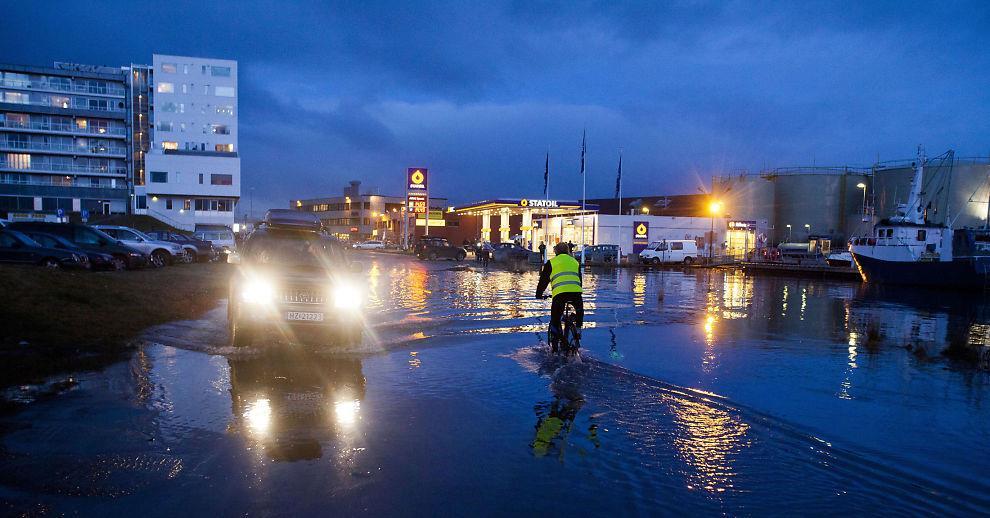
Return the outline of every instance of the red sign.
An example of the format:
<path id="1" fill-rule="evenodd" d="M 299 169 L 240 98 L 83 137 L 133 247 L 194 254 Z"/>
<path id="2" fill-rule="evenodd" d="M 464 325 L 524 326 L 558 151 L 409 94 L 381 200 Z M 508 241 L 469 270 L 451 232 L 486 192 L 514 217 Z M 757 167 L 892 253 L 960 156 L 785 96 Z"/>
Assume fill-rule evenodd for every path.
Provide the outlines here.
<path id="1" fill-rule="evenodd" d="M 351 233 L 355 233 L 359 232 L 359 228 L 357 227 L 351 227 L 350 230 Z"/>

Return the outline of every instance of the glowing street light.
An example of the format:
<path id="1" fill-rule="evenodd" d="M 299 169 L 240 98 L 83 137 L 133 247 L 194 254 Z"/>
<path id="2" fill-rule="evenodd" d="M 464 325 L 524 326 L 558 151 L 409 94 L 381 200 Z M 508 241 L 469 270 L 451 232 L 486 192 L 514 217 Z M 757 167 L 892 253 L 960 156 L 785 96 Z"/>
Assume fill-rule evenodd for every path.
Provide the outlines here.
<path id="1" fill-rule="evenodd" d="M 788 224 L 786 225 L 787 231 L 787 241 L 790 242 L 791 242 L 791 235 L 792 225 Z"/>
<path id="2" fill-rule="evenodd" d="M 642 209 L 642 213 L 648 215 L 649 213 L 649 208 L 644 206 Z"/>
<path id="3" fill-rule="evenodd" d="M 859 182 L 856 187 L 863 190 L 863 205 L 862 203 L 864 221 L 866 221 L 867 214 L 865 204 L 866 202 L 867 186 L 864 182 Z"/>
<path id="4" fill-rule="evenodd" d="M 711 263 L 713 259 L 714 241 L 714 220 L 717 214 L 721 211 L 722 205 L 719 201 L 712 201 L 709 207 L 711 214 L 711 227 L 709 239 L 709 262 Z"/>

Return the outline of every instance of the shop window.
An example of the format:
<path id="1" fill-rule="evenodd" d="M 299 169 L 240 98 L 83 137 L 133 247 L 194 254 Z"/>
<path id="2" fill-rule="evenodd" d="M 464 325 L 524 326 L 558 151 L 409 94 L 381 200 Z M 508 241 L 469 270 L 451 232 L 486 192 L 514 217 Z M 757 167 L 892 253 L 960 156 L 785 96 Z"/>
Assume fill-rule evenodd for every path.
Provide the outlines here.
<path id="1" fill-rule="evenodd" d="M 223 152 L 232 153 L 234 150 L 233 144 L 216 144 L 214 149 L 218 152 Z"/>
<path id="2" fill-rule="evenodd" d="M 162 149 L 165 150 L 177 150 L 178 148 L 178 143 L 173 141 L 162 141 Z"/>

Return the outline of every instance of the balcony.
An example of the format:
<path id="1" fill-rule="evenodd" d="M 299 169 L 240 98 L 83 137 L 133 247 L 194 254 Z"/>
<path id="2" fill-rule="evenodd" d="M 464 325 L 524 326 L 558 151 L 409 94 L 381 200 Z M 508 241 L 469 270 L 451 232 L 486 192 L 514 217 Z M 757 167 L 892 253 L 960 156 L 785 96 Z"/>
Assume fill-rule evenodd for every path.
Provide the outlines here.
<path id="1" fill-rule="evenodd" d="M 83 146 L 68 144 L 29 142 L 21 142 L 0 140 L 0 151 L 18 151 L 41 152 L 71 155 L 106 156 L 126 157 L 127 153 L 127 148 L 123 146 L 89 145 Z"/>
<path id="2" fill-rule="evenodd" d="M 0 80 L 0 86 L 15 89 L 40 91 L 63 92 L 116 97 L 124 97 L 126 91 L 124 87 L 113 85 L 98 86 L 79 84 L 74 83 L 37 81 L 12 79 L 4 78 Z"/>
<path id="3" fill-rule="evenodd" d="M 0 174 L 0 184 L 11 185 L 45 186 L 58 187 L 76 187 L 106 189 L 121 190 L 127 190 L 126 182 L 120 182 L 116 185 L 93 185 L 89 179 L 83 179 L 61 176 L 53 176 L 26 178 L 22 175 Z"/>
<path id="4" fill-rule="evenodd" d="M 112 137 L 126 138 L 127 134 L 127 129 L 122 127 L 118 128 L 108 128 L 88 126 L 84 128 L 80 128 L 72 123 L 67 123 L 63 124 L 46 122 L 38 122 L 22 123 L 8 120 L 6 121 L 0 121 L 0 129 L 39 133 L 49 133 L 71 135 L 78 135 Z"/>
<path id="5" fill-rule="evenodd" d="M 53 163 L 45 161 L 32 160 L 29 162 L 16 163 L 9 161 L 5 158 L 0 158 L 0 170 L 18 172 L 62 173 L 91 175 L 98 176 L 126 176 L 127 171 L 126 167 L 108 166 L 91 166 L 68 164 Z"/>
<path id="6" fill-rule="evenodd" d="M 64 109 L 96 111 L 112 113 L 126 113 L 125 108 L 116 106 L 117 100 L 109 100 L 107 106 L 91 105 L 86 98 L 71 98 L 69 102 L 52 102 L 52 98 L 44 98 L 39 100 L 30 100 L 26 102 L 17 102 L 5 101 L 6 104 L 25 106 L 37 106 Z"/>

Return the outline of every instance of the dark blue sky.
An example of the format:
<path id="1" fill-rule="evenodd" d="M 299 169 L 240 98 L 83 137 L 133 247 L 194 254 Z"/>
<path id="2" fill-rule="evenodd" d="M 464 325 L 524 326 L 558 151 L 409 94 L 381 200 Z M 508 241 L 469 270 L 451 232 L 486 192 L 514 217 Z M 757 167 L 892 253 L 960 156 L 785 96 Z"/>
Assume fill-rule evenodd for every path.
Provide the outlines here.
<path id="1" fill-rule="evenodd" d="M 582 127 L 588 130 L 588 196 L 612 196 L 618 149 L 624 148 L 624 194 L 671 194 L 696 192 L 713 174 L 791 165 L 868 165 L 876 159 L 910 158 L 920 142 L 934 155 L 952 147 L 961 157 L 990 153 L 990 5 L 985 2 L 778 2 L 679 3 L 668 7 L 656 2 L 459 2 L 231 3 L 177 2 L 74 2 L 4 2 L 0 28 L 0 61 L 48 66 L 55 60 L 114 65 L 150 62 L 152 52 L 237 59 L 240 67 L 240 144 L 245 200 L 255 186 L 255 210 L 266 205 L 285 206 L 290 198 L 338 194 L 346 180 L 359 179 L 384 193 L 401 193 L 404 168 L 413 165 L 430 167 L 434 192 L 460 202 L 493 197 L 540 195 L 546 148 L 552 153 L 551 195 L 560 199 L 580 196 L 579 149 Z"/>

